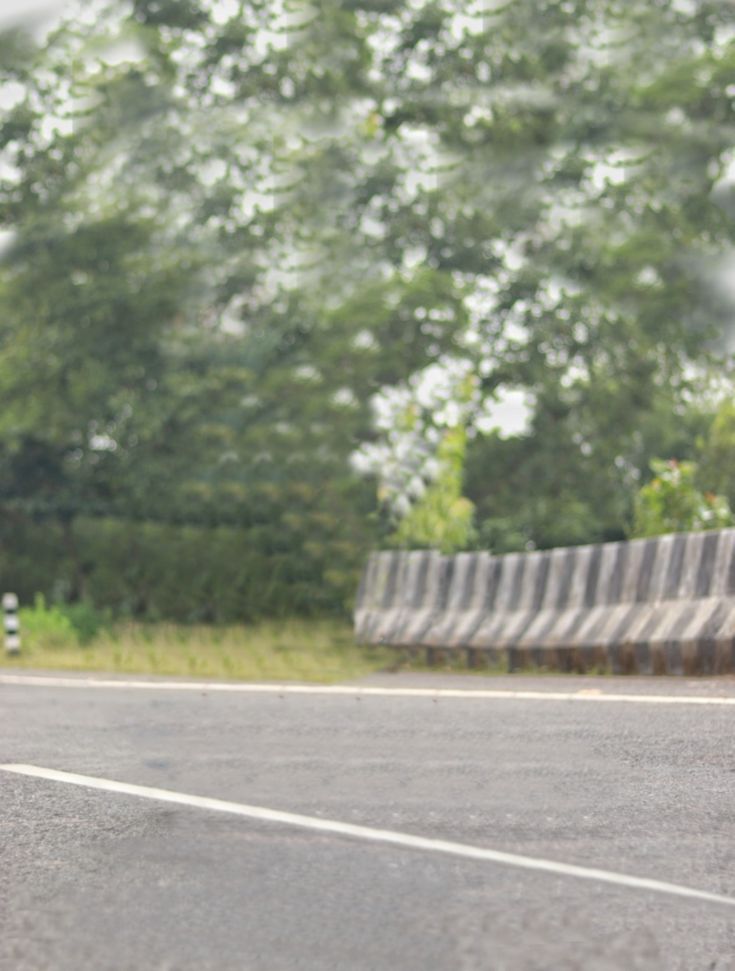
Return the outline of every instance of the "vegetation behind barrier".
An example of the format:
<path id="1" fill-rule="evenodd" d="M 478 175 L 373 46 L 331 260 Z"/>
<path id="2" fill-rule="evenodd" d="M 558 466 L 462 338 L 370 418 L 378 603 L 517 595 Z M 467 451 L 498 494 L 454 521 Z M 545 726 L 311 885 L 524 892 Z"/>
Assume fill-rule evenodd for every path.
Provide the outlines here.
<path id="1" fill-rule="evenodd" d="M 67 0 L 50 30 L 0 33 L 0 78 L 5 94 L 0 131 L 0 581 L 28 606 L 39 592 L 52 604 L 73 604 L 75 629 L 95 637 L 95 610 L 145 620 L 221 623 L 271 616 L 345 614 L 367 549 L 388 544 L 501 552 L 621 539 L 632 529 L 636 493 L 651 479 L 651 459 L 698 463 L 693 508 L 662 479 L 639 499 L 637 527 L 646 532 L 711 524 L 735 498 L 732 346 L 735 189 L 732 4 L 589 0 L 459 5 L 455 0 L 328 0 L 294 18 L 290 5 L 206 0 Z"/>
<path id="2" fill-rule="evenodd" d="M 23 605 L 30 606 L 40 592 L 51 605 L 64 604 L 62 616 L 85 633 L 94 634 L 95 618 L 90 605 L 119 617 L 132 617 L 152 621 L 166 619 L 186 623 L 230 623 L 267 617 L 345 615 L 357 585 L 364 551 L 340 537 L 289 550 L 258 547 L 258 536 L 245 529 L 130 523 L 112 519 L 78 519 L 73 528 L 73 549 L 65 540 L 63 527 L 52 522 L 3 524 L 1 532 L 0 588 L 16 591 Z"/>

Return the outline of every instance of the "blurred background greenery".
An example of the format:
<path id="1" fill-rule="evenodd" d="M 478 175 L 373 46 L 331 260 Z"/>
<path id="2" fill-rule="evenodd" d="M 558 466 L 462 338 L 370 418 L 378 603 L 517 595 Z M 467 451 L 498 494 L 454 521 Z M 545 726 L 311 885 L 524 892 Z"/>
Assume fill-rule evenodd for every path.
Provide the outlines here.
<path id="1" fill-rule="evenodd" d="M 433 0 L 326 0 L 316 6 L 279 0 L 89 0 L 69 4 L 40 30 L 7 29 L 0 39 L 0 220 L 0 584 L 42 616 L 57 609 L 84 641 L 114 619 L 210 624 L 347 616 L 367 550 L 386 545 L 510 551 L 730 524 L 735 494 L 735 416 L 732 357 L 735 310 L 735 32 L 729 0 L 519 0 L 496 4 Z"/>

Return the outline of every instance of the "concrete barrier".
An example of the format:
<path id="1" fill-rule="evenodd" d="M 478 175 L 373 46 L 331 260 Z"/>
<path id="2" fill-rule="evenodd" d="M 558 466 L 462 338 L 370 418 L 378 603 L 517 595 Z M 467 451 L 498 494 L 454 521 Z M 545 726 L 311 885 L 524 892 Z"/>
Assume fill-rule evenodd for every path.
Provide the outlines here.
<path id="1" fill-rule="evenodd" d="M 735 528 L 710 532 L 673 534 L 649 539 L 495 556 L 482 552 L 443 556 L 433 551 L 385 552 L 371 554 L 360 583 L 355 614 L 355 633 L 362 642 L 442 650 L 467 649 L 471 661 L 485 653 L 506 658 L 510 670 L 531 664 L 573 671 L 600 667 L 616 672 L 691 674 L 735 671 Z"/>

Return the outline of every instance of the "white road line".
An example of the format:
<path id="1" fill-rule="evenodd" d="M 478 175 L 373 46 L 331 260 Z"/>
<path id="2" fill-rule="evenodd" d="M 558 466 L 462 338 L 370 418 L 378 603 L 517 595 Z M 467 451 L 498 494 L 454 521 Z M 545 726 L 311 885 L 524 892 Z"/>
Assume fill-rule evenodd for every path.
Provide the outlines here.
<path id="1" fill-rule="evenodd" d="M 153 681 L 97 678 L 1 674 L 0 685 L 44 687 L 137 689 L 141 690 L 270 694 L 331 695 L 370 697 L 396 697 L 516 700 L 621 703 L 667 705 L 735 706 L 735 696 L 656 695 L 611 693 L 593 687 L 571 692 L 499 689 L 399 688 L 369 686 L 284 684 L 231 682 Z"/>
<path id="2" fill-rule="evenodd" d="M 633 889 L 645 890 L 735 907 L 735 898 L 661 881 L 494 850 L 476 846 L 330 820 L 233 802 L 133 784 L 24 764 L 3 764 L 0 770 L 25 776 L 218 812 L 325 833 L 449 855 L 571 877 L 597 881 Z"/>

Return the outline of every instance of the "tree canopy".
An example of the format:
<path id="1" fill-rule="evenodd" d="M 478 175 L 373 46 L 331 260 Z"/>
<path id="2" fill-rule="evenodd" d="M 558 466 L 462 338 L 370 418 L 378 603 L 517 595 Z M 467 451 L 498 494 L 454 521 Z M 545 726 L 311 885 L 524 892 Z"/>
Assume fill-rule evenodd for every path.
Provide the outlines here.
<path id="1" fill-rule="evenodd" d="M 727 0 L 652 4 L 646 0 L 518 0 L 503 2 L 329 0 L 316 6 L 284 0 L 97 0 L 76 4 L 40 39 L 14 31 L 3 35 L 0 216 L 8 237 L 0 272 L 0 503 L 14 531 L 35 522 L 56 523 L 65 533 L 80 596 L 101 555 L 78 550 L 79 519 L 102 518 L 136 528 L 232 528 L 277 575 L 311 576 L 315 603 L 344 603 L 365 550 L 389 537 L 408 540 L 431 509 L 462 508 L 461 541 L 508 549 L 617 538 L 630 528 L 634 498 L 655 456 L 693 458 L 715 408 L 710 376 L 721 376 L 733 311 L 722 278 L 732 251 L 735 33 Z M 452 502 L 441 504 L 442 442 L 462 440 L 465 468 L 451 473 Z M 507 400 L 518 402 L 525 418 L 514 431 L 497 419 Z"/>

